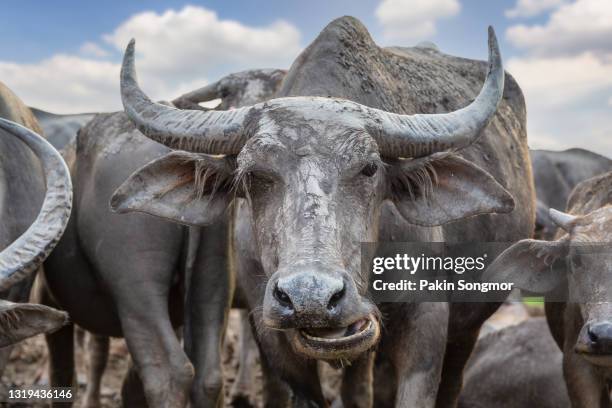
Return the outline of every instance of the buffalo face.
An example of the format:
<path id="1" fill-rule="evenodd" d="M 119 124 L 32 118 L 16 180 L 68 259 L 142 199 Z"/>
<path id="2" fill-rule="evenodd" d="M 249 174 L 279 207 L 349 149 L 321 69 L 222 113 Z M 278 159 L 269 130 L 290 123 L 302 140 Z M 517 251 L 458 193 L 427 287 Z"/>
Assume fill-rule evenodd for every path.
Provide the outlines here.
<path id="1" fill-rule="evenodd" d="M 326 110 L 306 111 L 307 121 L 303 106 L 295 109 L 279 109 L 261 118 L 258 134 L 248 141 L 238 156 L 237 176 L 240 180 L 240 189 L 250 205 L 259 256 L 268 279 L 263 302 L 263 322 L 269 328 L 288 329 L 295 349 L 316 358 L 344 357 L 371 347 L 377 340 L 379 332 L 376 307 L 367 299 L 367 277 L 362 276 L 360 262 L 360 242 L 377 240 L 379 208 L 386 195 L 385 165 L 379 155 L 376 143 L 364 130 L 356 128 L 338 118 L 332 119 Z"/>
<path id="2" fill-rule="evenodd" d="M 351 359 L 374 345 L 378 340 L 380 328 L 377 309 L 367 298 L 368 277 L 361 274 L 360 243 L 377 241 L 381 205 L 386 200 L 391 201 L 404 219 L 413 224 L 435 226 L 483 213 L 506 213 L 512 211 L 514 202 L 508 192 L 485 171 L 454 153 L 474 143 L 494 116 L 503 92 L 504 74 L 494 32 L 489 30 L 489 69 L 482 91 L 468 107 L 447 114 L 404 115 L 384 111 L 343 99 L 305 96 L 273 99 L 263 103 L 227 111 L 180 110 L 153 102 L 140 90 L 135 77 L 133 41 L 126 51 L 121 77 L 122 96 L 126 113 L 137 127 L 147 136 L 170 147 L 191 152 L 173 152 L 150 163 L 132 175 L 115 193 L 110 205 L 118 212 L 141 211 L 189 225 L 206 225 L 222 214 L 236 194 L 248 203 L 257 256 L 264 272 L 263 322 L 268 328 L 285 330 L 295 350 L 308 357 L 323 359 Z"/>
<path id="3" fill-rule="evenodd" d="M 608 205 L 583 216 L 574 216 L 551 210 L 550 217 L 566 234 L 556 241 L 523 240 L 513 245 L 500 255 L 488 269 L 483 279 L 490 280 L 512 281 L 519 287 L 532 292 L 545 294 L 550 293 L 565 285 L 567 292 L 567 300 L 578 307 L 578 316 L 573 324 L 578 326 L 574 350 L 593 364 L 611 367 L 612 362 L 612 255 L 610 248 L 612 241 L 612 206 Z"/>

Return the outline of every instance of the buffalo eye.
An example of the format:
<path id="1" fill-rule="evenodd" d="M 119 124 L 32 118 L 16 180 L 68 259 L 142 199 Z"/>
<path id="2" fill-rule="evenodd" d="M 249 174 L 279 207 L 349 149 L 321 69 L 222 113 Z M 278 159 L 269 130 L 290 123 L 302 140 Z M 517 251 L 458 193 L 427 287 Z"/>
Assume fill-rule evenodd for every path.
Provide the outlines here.
<path id="1" fill-rule="evenodd" d="M 263 187 L 267 187 L 271 186 L 274 182 L 274 178 L 270 175 L 263 172 L 255 171 L 249 171 L 247 175 L 250 185 L 257 185 Z"/>
<path id="2" fill-rule="evenodd" d="M 373 163 L 369 163 L 362 168 L 361 172 L 364 176 L 371 177 L 375 175 L 378 169 L 378 165 L 377 164 L 372 162 Z"/>

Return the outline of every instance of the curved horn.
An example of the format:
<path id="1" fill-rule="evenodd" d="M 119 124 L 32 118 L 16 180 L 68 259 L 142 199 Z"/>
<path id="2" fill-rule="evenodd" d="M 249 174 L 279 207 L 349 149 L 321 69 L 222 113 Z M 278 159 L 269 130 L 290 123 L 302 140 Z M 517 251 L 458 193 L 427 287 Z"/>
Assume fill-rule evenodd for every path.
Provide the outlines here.
<path id="1" fill-rule="evenodd" d="M 252 107 L 246 107 L 228 111 L 221 111 L 181 110 L 151 101 L 142 91 L 137 83 L 134 62 L 134 54 L 135 42 L 133 38 L 128 45 L 124 56 L 120 79 L 122 100 L 126 114 L 141 132 L 152 139 L 174 149 L 187 150 L 197 152 L 215 154 L 237 154 L 247 139 L 245 128 L 248 118 L 256 109 Z"/>
<path id="2" fill-rule="evenodd" d="M 570 231 L 574 223 L 578 217 L 574 216 L 573 215 L 556 210 L 553 208 L 549 208 L 549 215 L 555 225 L 564 230 L 568 232 Z"/>
<path id="3" fill-rule="evenodd" d="M 405 115 L 391 113 L 371 108 L 372 120 L 369 127 L 374 128 L 372 134 L 376 136 L 380 151 L 384 155 L 390 157 L 422 157 L 440 151 L 463 148 L 476 141 L 480 132 L 492 119 L 503 94 L 504 82 L 504 72 L 498 45 L 493 28 L 489 26 L 488 33 L 489 59 L 486 80 L 477 98 L 469 106 L 453 112 L 442 114 L 427 114 Z"/>
<path id="4" fill-rule="evenodd" d="M 198 90 L 191 91 L 176 98 L 172 102 L 173 105 L 179 108 L 186 108 L 188 109 L 202 102 L 210 101 L 216 99 L 220 97 L 218 88 L 219 84 L 219 81 L 213 83 L 197 89 Z"/>
<path id="5" fill-rule="evenodd" d="M 15 241 L 0 253 L 0 292 L 7 289 L 36 270 L 56 245 L 64 231 L 69 219 L 72 205 L 72 187 L 69 170 L 59 153 L 44 139 L 32 131 L 14 122 L 0 118 L 0 128 L 23 141 L 36 155 L 40 160 L 46 180 L 46 194 L 40 212 L 32 225 Z"/>

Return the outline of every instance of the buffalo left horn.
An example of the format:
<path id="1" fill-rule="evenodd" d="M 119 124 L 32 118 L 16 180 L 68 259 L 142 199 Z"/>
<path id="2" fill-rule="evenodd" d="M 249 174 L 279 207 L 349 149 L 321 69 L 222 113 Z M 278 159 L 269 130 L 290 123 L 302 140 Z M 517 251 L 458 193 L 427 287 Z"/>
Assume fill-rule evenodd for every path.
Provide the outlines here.
<path id="1" fill-rule="evenodd" d="M 72 204 L 72 188 L 69 170 L 62 158 L 55 148 L 42 137 L 30 130 L 14 122 L 0 118 L 0 129 L 18 138 L 23 142 L 33 151 L 40 161 L 46 182 L 46 192 L 40 212 L 34 222 L 23 234 L 0 253 L 0 291 L 6 290 L 33 272 L 37 270 L 58 242 L 64 231 L 70 216 Z"/>
<path id="2" fill-rule="evenodd" d="M 128 45 L 124 57 L 120 78 L 121 94 L 125 112 L 138 129 L 146 136 L 173 149 L 185 150 L 213 154 L 237 154 L 246 141 L 245 123 L 250 111 L 255 108 L 248 107 L 225 111 L 182 110 L 156 103 L 150 100 L 138 86 L 135 70 L 134 57 L 135 42 L 133 38 Z"/>

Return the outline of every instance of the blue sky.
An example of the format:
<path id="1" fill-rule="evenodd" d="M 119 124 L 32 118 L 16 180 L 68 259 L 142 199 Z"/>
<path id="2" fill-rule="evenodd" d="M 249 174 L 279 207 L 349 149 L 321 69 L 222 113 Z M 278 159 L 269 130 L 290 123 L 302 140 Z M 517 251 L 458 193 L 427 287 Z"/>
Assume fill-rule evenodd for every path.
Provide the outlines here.
<path id="1" fill-rule="evenodd" d="M 530 142 L 532 146 L 557 149 L 579 145 L 612 156 L 612 40 L 612 0 L 374 0 L 246 1 L 107 1 L 103 2 L 4 0 L 0 41 L 0 79 L 19 94 L 28 104 L 57 112 L 97 111 L 119 109 L 118 70 L 123 48 L 131 36 L 137 39 L 137 66 L 143 88 L 155 98 L 171 98 L 212 81 L 229 72 L 254 67 L 288 67 L 300 50 L 311 42 L 322 28 L 335 17 L 352 14 L 363 22 L 379 44 L 411 46 L 423 40 L 434 41 L 443 52 L 471 58 L 486 59 L 486 28 L 490 23 L 496 29 L 506 67 L 518 80 L 527 98 Z"/>
<path id="2" fill-rule="evenodd" d="M 338 16 L 349 15 L 359 18 L 376 38 L 381 36 L 382 28 L 375 16 L 375 11 L 380 2 L 376 0 L 311 0 L 306 2 L 273 0 L 259 1 L 178 1 L 174 0 L 129 2 L 113 0 L 101 2 L 68 1 L 44 2 L 37 0 L 5 0 L 3 7 L 3 34 L 0 38 L 0 47 L 3 59 L 20 62 L 34 62 L 60 52 L 77 52 L 82 43 L 88 41 L 98 41 L 102 35 L 110 32 L 121 23 L 136 13 L 149 10 L 161 13 L 169 9 L 180 9 L 187 5 L 198 5 L 215 11 L 221 19 L 232 19 L 254 26 L 265 26 L 278 19 L 283 19 L 295 25 L 302 32 L 303 45 L 307 45 L 327 23 Z M 512 8 L 516 0 L 468 0 L 461 3 L 461 11 L 457 18 L 446 19 L 439 27 L 436 34 L 428 38 L 450 53 L 470 57 L 484 58 L 486 50 L 483 44 L 486 27 L 491 23 L 500 34 L 513 22 L 504 17 L 504 11 Z M 500 35 L 499 40 L 505 54 L 511 55 L 517 51 Z M 537 23 L 545 20 L 545 14 L 528 19 L 532 22 Z M 388 43 L 387 45 L 401 45 L 405 44 Z"/>

